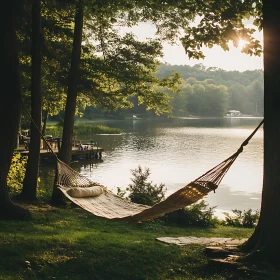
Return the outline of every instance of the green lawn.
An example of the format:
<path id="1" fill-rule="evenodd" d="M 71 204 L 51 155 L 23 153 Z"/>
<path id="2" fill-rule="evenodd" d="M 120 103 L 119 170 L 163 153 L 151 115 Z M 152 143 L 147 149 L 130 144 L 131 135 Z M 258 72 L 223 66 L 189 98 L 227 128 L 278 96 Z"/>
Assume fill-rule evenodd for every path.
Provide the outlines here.
<path id="1" fill-rule="evenodd" d="M 232 272 L 214 270 L 208 264 L 207 258 L 203 255 L 203 245 L 194 245 L 181 247 L 174 245 L 168 245 L 155 240 L 156 237 L 171 236 L 224 237 L 241 238 L 248 237 L 252 234 L 252 229 L 224 227 L 220 226 L 216 228 L 198 228 L 190 227 L 182 228 L 163 225 L 159 222 L 146 222 L 138 224 L 128 224 L 98 218 L 79 208 L 69 208 L 62 209 L 43 204 L 38 206 L 29 206 L 32 212 L 33 217 L 32 221 L 0 221 L 0 279 L 91 279 L 113 280 L 118 279 L 149 279 L 153 280 L 164 279 L 236 279 Z"/>

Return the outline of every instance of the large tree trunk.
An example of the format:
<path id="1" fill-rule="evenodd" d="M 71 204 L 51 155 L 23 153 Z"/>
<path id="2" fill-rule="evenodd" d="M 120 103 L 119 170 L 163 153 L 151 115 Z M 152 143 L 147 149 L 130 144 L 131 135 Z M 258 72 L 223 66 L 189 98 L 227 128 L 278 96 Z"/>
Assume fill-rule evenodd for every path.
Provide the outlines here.
<path id="1" fill-rule="evenodd" d="M 41 91 L 41 63 L 42 59 L 41 54 L 41 0 L 33 0 L 32 7 L 32 48 L 31 52 L 32 58 L 32 66 L 31 89 L 31 116 L 33 121 L 31 121 L 31 135 L 28 158 L 25 176 L 23 184 L 23 188 L 19 198 L 26 200 L 35 200 L 36 196 L 39 168 L 40 152 L 41 134 L 40 136 L 41 128 L 41 114 L 42 110 Z"/>
<path id="2" fill-rule="evenodd" d="M 49 110 L 48 109 L 44 111 L 43 126 L 42 131 L 42 135 L 45 135 L 47 122 L 49 113 Z"/>
<path id="3" fill-rule="evenodd" d="M 279 204 L 280 198 L 280 125 L 279 127 L 280 113 L 279 107 L 280 101 L 280 81 L 279 77 L 280 69 L 280 19 L 279 15 L 280 11 L 279 6 L 272 0 L 263 0 L 263 21 L 264 43 L 264 134 L 264 175 L 261 210 L 259 223 L 254 233 L 245 245 L 245 249 L 251 250 L 251 256 L 256 257 L 265 258 L 275 263 L 279 261 L 280 243 L 280 222 L 279 224 L 280 210 Z"/>
<path id="4" fill-rule="evenodd" d="M 65 111 L 63 131 L 61 150 L 60 149 L 59 157 L 62 161 L 69 165 L 70 165 L 72 152 L 72 143 L 74 124 L 74 120 L 76 108 L 77 91 L 77 87 L 79 78 L 79 71 L 81 51 L 82 38 L 83 28 L 83 11 L 82 2 L 81 0 L 77 2 L 76 7 L 75 22 L 73 44 L 72 54 L 71 65 L 68 78 L 68 90 Z M 58 189 L 56 185 L 56 177 L 55 179 L 52 197 L 52 203 L 59 204 L 64 202 L 64 197 L 62 193 Z"/>
<path id="5" fill-rule="evenodd" d="M 7 2 L 5 8 L 6 9 L 1 9 L 1 20 L 0 24 L 1 36 L 0 54 L 1 58 L 1 84 L 2 94 L 4 95 L 3 99 L 0 103 L 0 124 L 1 130 L 5 133 L 1 133 L 0 157 L 0 218 L 11 218 L 20 219 L 30 217 L 30 213 L 26 210 L 11 202 L 8 191 L 7 184 L 7 178 L 16 142 L 21 112 L 21 96 L 18 54 L 18 44 L 16 36 L 16 31 L 18 22 L 21 16 L 21 12 L 23 8 L 23 1 L 17 0 L 19 1 Z"/>

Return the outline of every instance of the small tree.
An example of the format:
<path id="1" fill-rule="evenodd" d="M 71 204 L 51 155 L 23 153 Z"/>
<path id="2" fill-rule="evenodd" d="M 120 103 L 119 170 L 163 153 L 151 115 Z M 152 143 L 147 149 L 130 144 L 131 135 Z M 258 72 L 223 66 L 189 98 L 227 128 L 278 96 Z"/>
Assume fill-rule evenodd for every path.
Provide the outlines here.
<path id="1" fill-rule="evenodd" d="M 133 202 L 146 205 L 150 205 L 151 206 L 157 203 L 158 203 L 165 198 L 165 193 L 166 191 L 165 184 L 161 183 L 159 185 L 155 184 L 153 186 L 152 181 L 148 181 L 148 179 L 151 173 L 149 168 L 145 168 L 144 171 L 140 165 L 135 169 L 131 170 L 132 174 L 132 176 L 131 180 L 133 183 L 129 185 L 127 189 L 130 193 L 129 192 L 128 198 Z"/>

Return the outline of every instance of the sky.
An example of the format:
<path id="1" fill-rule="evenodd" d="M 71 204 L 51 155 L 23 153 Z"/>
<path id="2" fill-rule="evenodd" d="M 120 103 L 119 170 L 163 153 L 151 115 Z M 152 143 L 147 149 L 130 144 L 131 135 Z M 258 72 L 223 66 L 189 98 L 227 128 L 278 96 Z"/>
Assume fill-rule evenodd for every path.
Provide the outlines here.
<path id="1" fill-rule="evenodd" d="M 165 43 L 163 45 L 163 51 L 164 53 L 163 62 L 173 65 L 188 65 L 192 66 L 196 64 L 201 63 L 207 67 L 217 67 L 228 71 L 235 70 L 242 72 L 248 70 L 263 69 L 263 56 L 258 57 L 256 56 L 252 56 L 241 53 L 241 48 L 230 47 L 230 51 L 224 51 L 220 46 L 215 46 L 211 49 L 207 48 L 202 49 L 206 58 L 198 60 L 193 59 L 189 60 L 182 46 L 179 41 L 177 45 L 172 45 Z M 144 40 L 147 38 L 154 38 L 155 28 L 151 24 L 147 23 L 141 23 L 136 26 L 130 29 L 124 29 L 124 31 L 131 31 L 137 36 L 139 40 Z M 257 32 L 253 35 L 262 43 L 263 39 L 262 32 Z M 246 25 L 249 26 L 250 24 Z"/>

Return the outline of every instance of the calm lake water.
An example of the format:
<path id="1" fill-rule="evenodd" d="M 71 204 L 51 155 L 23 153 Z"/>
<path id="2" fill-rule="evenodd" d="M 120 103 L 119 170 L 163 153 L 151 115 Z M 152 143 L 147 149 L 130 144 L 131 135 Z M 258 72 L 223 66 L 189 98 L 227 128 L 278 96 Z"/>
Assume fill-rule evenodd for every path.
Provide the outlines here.
<path id="1" fill-rule="evenodd" d="M 150 179 L 154 184 L 164 183 L 167 189 L 166 196 L 167 196 L 184 186 L 227 158 L 234 153 L 260 122 L 263 118 L 214 118 L 212 119 L 179 119 L 157 120 L 108 120 L 92 122 L 93 125 L 102 124 L 123 129 L 124 133 L 120 135 L 91 135 L 79 137 L 84 143 L 92 140 L 104 149 L 102 162 L 92 165 L 86 160 L 81 160 L 73 163 L 71 167 L 93 180 L 105 185 L 116 193 L 117 186 L 124 188 L 131 182 L 131 170 L 139 166 L 150 168 L 151 174 Z M 255 210 L 260 209 L 263 171 L 263 131 L 261 127 L 234 163 L 222 181 L 216 193 L 211 192 L 205 199 L 210 206 L 217 206 L 216 213 L 220 217 L 222 212 L 234 209 L 246 210 L 250 208 Z M 42 163 L 41 172 L 42 185 L 53 185 L 54 164 Z"/>

